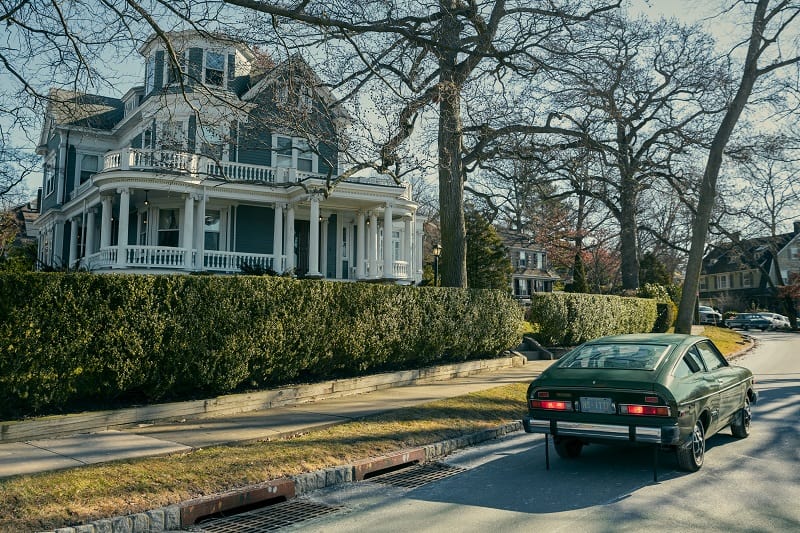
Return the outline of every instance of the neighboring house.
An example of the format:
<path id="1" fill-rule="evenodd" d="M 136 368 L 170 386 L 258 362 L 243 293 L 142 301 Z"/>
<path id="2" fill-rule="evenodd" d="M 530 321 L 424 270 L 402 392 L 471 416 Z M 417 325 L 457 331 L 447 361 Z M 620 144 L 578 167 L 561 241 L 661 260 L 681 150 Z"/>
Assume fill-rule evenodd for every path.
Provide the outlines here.
<path id="1" fill-rule="evenodd" d="M 39 231 L 39 261 L 48 266 L 124 272 L 239 272 L 241 264 L 304 276 L 334 279 L 379 279 L 410 283 L 422 279 L 422 228 L 409 184 L 398 185 L 384 176 L 348 178 L 325 195 L 325 184 L 339 176 L 338 133 L 349 118 L 331 104 L 332 98 L 306 64 L 297 56 L 277 65 L 238 42 L 190 32 L 170 34 L 175 61 L 160 39 L 152 38 L 139 49 L 146 64 L 144 86 L 133 87 L 120 99 L 53 89 L 38 149 L 45 162 Z"/>
<path id="2" fill-rule="evenodd" d="M 8 253 L 7 244 L 13 247 L 21 247 L 36 242 L 37 238 L 36 232 L 34 228 L 34 224 L 39 215 L 38 204 L 38 199 L 14 207 L 9 209 L 5 212 L 0 212 L 0 252 Z"/>
<path id="3" fill-rule="evenodd" d="M 778 285 L 777 268 L 780 268 L 783 282 L 787 281 L 790 273 L 800 272 L 800 221 L 796 221 L 793 232 L 770 237 L 763 237 L 741 240 L 738 244 L 730 243 L 714 246 L 703 259 L 699 289 L 700 302 L 724 311 L 743 311 L 750 308 L 773 309 L 777 307 L 775 300 L 777 292 L 769 283 L 768 275 L 774 285 Z"/>
<path id="4" fill-rule="evenodd" d="M 502 238 L 509 252 L 513 269 L 512 276 L 512 293 L 515 298 L 527 301 L 534 292 L 553 292 L 553 283 L 562 279 L 550 269 L 546 251 L 535 243 L 530 236 L 509 230 L 498 229 L 498 233 Z"/>

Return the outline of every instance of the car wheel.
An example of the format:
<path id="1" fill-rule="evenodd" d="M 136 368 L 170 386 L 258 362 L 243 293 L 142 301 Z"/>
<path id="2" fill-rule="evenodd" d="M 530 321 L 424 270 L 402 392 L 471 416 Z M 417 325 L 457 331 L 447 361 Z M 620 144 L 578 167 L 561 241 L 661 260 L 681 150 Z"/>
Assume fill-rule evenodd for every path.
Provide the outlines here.
<path id="1" fill-rule="evenodd" d="M 579 457 L 584 443 L 577 439 L 560 439 L 555 442 L 555 448 L 557 453 L 561 458 L 568 459 L 573 459 Z"/>
<path id="2" fill-rule="evenodd" d="M 739 438 L 745 438 L 749 436 L 751 423 L 751 406 L 749 397 L 745 396 L 744 401 L 744 405 L 736 414 L 731 424 L 731 431 L 733 436 Z"/>
<path id="3" fill-rule="evenodd" d="M 700 469 L 703 465 L 705 449 L 705 443 L 704 426 L 699 419 L 695 424 L 689 445 L 680 445 L 677 450 L 677 456 L 679 467 L 684 471 L 694 472 Z"/>

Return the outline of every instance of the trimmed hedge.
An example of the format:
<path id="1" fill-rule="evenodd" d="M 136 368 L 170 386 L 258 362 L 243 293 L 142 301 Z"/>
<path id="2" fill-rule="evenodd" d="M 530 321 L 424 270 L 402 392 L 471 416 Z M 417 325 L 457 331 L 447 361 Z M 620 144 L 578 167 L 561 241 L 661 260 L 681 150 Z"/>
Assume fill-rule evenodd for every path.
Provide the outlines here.
<path id="1" fill-rule="evenodd" d="M 107 407 L 113 405 L 204 397 L 238 391 L 473 359 L 497 354 L 520 343 L 521 309 L 505 292 L 297 280 L 282 277 L 118 275 L 35 273 L 0 275 L 0 419 Z"/>
<path id="2" fill-rule="evenodd" d="M 547 293 L 532 295 L 528 318 L 529 321 L 539 326 L 538 332 L 534 335 L 540 343 L 551 346 L 574 346 L 592 339 L 608 335 L 648 332 L 652 331 L 656 318 L 656 300 L 649 299 L 578 293 Z"/>

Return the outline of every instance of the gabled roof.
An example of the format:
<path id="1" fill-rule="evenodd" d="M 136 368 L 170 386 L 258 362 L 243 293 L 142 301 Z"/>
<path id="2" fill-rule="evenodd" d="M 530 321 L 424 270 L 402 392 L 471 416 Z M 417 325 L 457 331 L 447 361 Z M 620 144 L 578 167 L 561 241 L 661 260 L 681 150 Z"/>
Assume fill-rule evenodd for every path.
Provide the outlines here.
<path id="1" fill-rule="evenodd" d="M 501 228 L 495 227 L 498 234 L 503 240 L 505 245 L 510 248 L 520 248 L 528 250 L 544 251 L 543 247 L 535 242 L 533 236 L 522 233 L 518 231 L 505 228 Z"/>
<path id="2" fill-rule="evenodd" d="M 703 259 L 702 272 L 706 274 L 715 274 L 762 268 L 769 271 L 773 255 L 785 247 L 794 237 L 796 233 L 788 233 L 770 237 L 760 237 L 742 240 L 737 243 L 725 243 L 713 246 Z"/>

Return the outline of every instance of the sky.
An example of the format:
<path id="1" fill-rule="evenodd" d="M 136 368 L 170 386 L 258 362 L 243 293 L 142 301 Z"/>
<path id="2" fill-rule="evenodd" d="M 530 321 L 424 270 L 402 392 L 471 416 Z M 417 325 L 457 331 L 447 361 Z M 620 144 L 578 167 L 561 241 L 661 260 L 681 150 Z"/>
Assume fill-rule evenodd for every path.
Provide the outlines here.
<path id="1" fill-rule="evenodd" d="M 738 28 L 729 21 L 730 17 L 716 17 L 715 6 L 719 10 L 719 2 L 688 0 L 632 0 L 629 7 L 629 13 L 633 16 L 644 16 L 651 19 L 657 19 L 661 17 L 673 17 L 685 23 L 701 23 L 719 40 L 721 45 L 729 47 L 734 44 L 733 37 L 739 35 L 746 35 L 746 20 L 740 21 Z M 104 94 L 120 97 L 124 92 L 132 86 L 142 82 L 144 67 L 144 62 L 135 52 L 130 61 L 121 63 L 114 61 L 117 69 L 126 75 L 119 87 L 118 94 L 112 94 L 106 90 Z M 37 173 L 29 178 L 26 184 L 29 191 L 34 195 L 36 190 L 41 186 L 41 174 Z M 28 143 L 26 139 L 17 136 L 14 140 L 17 144 Z M 38 132 L 33 132 L 33 138 L 38 137 Z"/>

